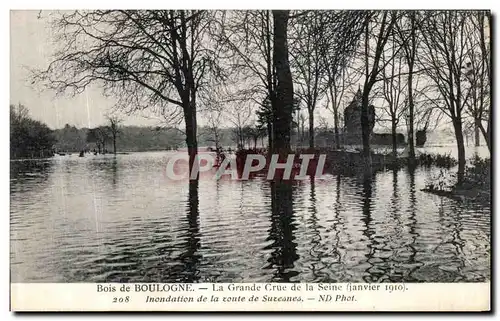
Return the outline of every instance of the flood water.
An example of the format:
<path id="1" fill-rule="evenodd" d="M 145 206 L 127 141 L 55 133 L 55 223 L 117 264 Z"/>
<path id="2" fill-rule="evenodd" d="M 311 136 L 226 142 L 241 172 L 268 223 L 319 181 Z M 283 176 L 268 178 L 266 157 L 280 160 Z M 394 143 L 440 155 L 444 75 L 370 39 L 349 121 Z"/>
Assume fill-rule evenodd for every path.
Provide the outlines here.
<path id="1" fill-rule="evenodd" d="M 490 280 L 490 205 L 456 201 L 420 191 L 436 170 L 420 168 L 411 173 L 408 169 L 380 172 L 371 177 L 329 174 L 323 179 L 307 180 L 290 184 L 276 184 L 257 178 L 245 181 L 203 179 L 197 184 L 168 181 L 163 173 L 167 158 L 173 154 L 165 152 L 99 156 L 89 155 L 82 158 L 73 155 L 44 160 L 11 162 L 10 198 L 11 244 L 11 282 L 402 282 L 477 282 Z"/>

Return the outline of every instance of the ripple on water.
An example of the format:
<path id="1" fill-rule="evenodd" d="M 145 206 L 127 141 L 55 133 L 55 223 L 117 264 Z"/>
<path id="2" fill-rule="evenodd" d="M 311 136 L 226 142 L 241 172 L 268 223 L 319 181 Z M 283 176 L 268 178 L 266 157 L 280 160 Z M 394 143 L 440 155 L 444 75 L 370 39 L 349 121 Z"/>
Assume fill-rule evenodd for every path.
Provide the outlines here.
<path id="1" fill-rule="evenodd" d="M 254 282 L 286 281 L 321 282 L 473 282 L 490 280 L 490 206 L 462 203 L 421 192 L 429 173 L 419 169 L 413 175 L 405 170 L 381 172 L 369 179 L 365 177 L 329 175 L 325 180 L 309 180 L 283 187 L 271 184 L 260 178 L 249 181 L 200 181 L 197 192 L 186 184 L 162 181 L 161 174 L 167 153 L 139 153 L 107 158 L 67 158 L 16 168 L 11 171 L 11 254 L 12 280 L 27 282 Z"/>

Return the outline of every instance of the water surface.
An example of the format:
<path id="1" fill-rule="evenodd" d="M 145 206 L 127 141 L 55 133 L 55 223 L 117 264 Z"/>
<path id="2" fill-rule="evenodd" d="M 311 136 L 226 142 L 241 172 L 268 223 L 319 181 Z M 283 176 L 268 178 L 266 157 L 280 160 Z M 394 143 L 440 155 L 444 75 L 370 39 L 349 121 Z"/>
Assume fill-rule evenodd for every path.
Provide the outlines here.
<path id="1" fill-rule="evenodd" d="M 307 180 L 293 184 L 274 184 L 259 178 L 247 181 L 216 180 L 202 180 L 197 184 L 168 181 L 163 173 L 170 152 L 154 152 L 123 155 L 88 156 L 81 158 L 74 155 L 44 160 L 11 162 L 11 282 L 402 282 L 478 282 L 490 279 L 490 209 L 488 205 L 462 202 L 422 192 L 425 183 L 437 171 L 419 168 L 412 172 L 405 169 L 377 173 L 372 177 L 329 174 L 325 179 Z"/>

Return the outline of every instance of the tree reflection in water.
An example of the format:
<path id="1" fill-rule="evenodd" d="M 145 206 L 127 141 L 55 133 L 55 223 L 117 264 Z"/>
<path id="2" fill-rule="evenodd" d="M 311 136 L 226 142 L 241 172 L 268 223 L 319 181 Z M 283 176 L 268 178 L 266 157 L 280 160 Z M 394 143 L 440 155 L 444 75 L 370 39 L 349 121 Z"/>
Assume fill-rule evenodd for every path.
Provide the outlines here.
<path id="1" fill-rule="evenodd" d="M 417 240 L 420 235 L 417 231 L 417 217 L 416 219 L 417 207 L 416 189 L 415 180 L 415 174 L 416 166 L 409 166 L 408 171 L 410 188 L 409 189 L 409 212 L 408 225 L 409 229 L 410 241 L 407 247 L 408 247 L 410 254 L 407 263 L 410 267 L 407 278 L 412 281 L 417 281 L 417 279 L 412 276 L 413 272 L 424 264 L 416 260 L 417 253 L 416 244 Z"/>
<path id="2" fill-rule="evenodd" d="M 341 246 L 340 241 L 340 228 L 343 226 L 344 222 L 340 214 L 342 208 L 340 192 L 341 186 L 341 177 L 339 173 L 336 177 L 336 189 L 335 193 L 334 214 L 334 218 L 332 226 L 332 229 L 334 232 L 332 243 L 333 246 L 330 254 L 332 255 L 332 266 L 341 262 L 342 260 L 342 256 L 339 250 L 340 246 Z"/>
<path id="3" fill-rule="evenodd" d="M 199 189 L 199 181 L 189 181 L 188 210 L 186 214 L 186 219 L 188 223 L 188 228 L 186 232 L 186 238 L 185 251 L 179 258 L 183 265 L 183 277 L 182 282 L 191 283 L 198 281 L 200 279 L 198 266 L 200 261 L 201 256 L 199 255 L 198 251 L 200 247 L 200 238 L 199 215 L 199 197 L 198 193 Z"/>
<path id="4" fill-rule="evenodd" d="M 364 173 L 362 179 L 362 221 L 364 226 L 363 235 L 367 238 L 368 242 L 368 253 L 366 254 L 367 262 L 370 266 L 366 271 L 368 273 L 363 278 L 365 282 L 374 282 L 380 277 L 380 273 L 374 269 L 375 266 L 373 262 L 378 242 L 374 237 L 375 232 L 372 226 L 372 216 L 371 212 L 372 196 L 372 190 L 373 178 L 371 173 Z"/>
<path id="5" fill-rule="evenodd" d="M 325 270 L 326 266 L 322 263 L 322 259 L 326 257 L 326 253 L 322 248 L 322 239 L 320 230 L 324 227 L 319 225 L 318 213 L 316 195 L 315 179 L 312 175 L 310 178 L 309 210 L 309 217 L 306 223 L 310 234 L 309 241 L 310 241 L 309 256 L 309 264 L 311 272 L 314 277 L 314 282 L 320 282 L 328 279 L 328 274 Z"/>
<path id="6" fill-rule="evenodd" d="M 365 177 L 363 181 L 363 220 L 365 227 L 364 234 L 368 240 L 369 253 L 366 255 L 369 266 L 363 279 L 367 282 L 402 282 L 409 279 L 413 279 L 411 274 L 422 265 L 416 261 L 417 251 L 415 245 L 418 235 L 416 228 L 417 223 L 416 214 L 415 177 L 414 168 L 409 170 L 408 174 L 409 180 L 409 198 L 408 217 L 404 224 L 402 216 L 403 214 L 400 191 L 405 189 L 398 180 L 399 170 L 396 169 L 392 171 L 392 193 L 390 201 L 390 210 L 388 213 L 388 222 L 392 223 L 380 231 L 385 237 L 377 237 L 374 228 L 377 223 L 372 222 L 372 181 L 370 177 Z M 408 230 L 408 235 L 404 232 Z"/>
<path id="7" fill-rule="evenodd" d="M 111 165 L 112 183 L 115 188 L 117 184 L 117 161 L 116 156 L 115 154 L 112 160 Z"/>
<path id="8" fill-rule="evenodd" d="M 279 282 L 290 282 L 293 277 L 298 275 L 297 271 L 293 270 L 295 261 L 299 258 L 297 254 L 297 243 L 295 242 L 294 231 L 297 229 L 293 210 L 293 187 L 290 182 L 274 181 L 270 181 L 271 193 L 271 226 L 269 230 L 269 236 L 267 240 L 273 240 L 272 244 L 267 247 L 273 250 L 268 260 L 268 264 L 265 268 L 275 270 L 272 281 Z"/>
<path id="9" fill-rule="evenodd" d="M 53 173 L 54 169 L 52 160 L 18 160 L 14 161 L 10 161 L 10 175 L 11 189 L 16 186 L 21 185 L 27 181 L 30 181 L 31 185 L 44 184 L 49 176 Z"/>

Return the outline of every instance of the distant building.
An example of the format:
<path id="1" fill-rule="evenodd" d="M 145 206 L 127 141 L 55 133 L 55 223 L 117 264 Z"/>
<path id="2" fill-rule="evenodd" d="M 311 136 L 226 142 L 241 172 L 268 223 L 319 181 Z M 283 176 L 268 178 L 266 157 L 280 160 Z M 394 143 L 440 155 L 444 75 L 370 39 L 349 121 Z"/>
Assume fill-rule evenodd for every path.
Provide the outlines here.
<path id="1" fill-rule="evenodd" d="M 346 108 L 344 112 L 345 139 L 344 143 L 348 145 L 361 145 L 362 143 L 361 113 L 362 99 L 362 93 L 359 88 L 352 101 Z M 375 122 L 375 107 L 371 104 L 368 109 L 368 118 L 369 124 L 370 136 L 372 135 Z"/>
<path id="2" fill-rule="evenodd" d="M 347 107 L 344 112 L 344 144 L 349 145 L 362 145 L 361 111 L 362 101 L 362 93 L 359 88 L 350 104 Z M 385 133 L 374 133 L 373 131 L 375 123 L 375 107 L 371 104 L 368 109 L 368 115 L 370 138 L 370 143 L 373 145 L 392 145 L 392 135 Z M 403 134 L 397 132 L 396 139 L 398 145 L 405 145 L 405 138 Z"/>

